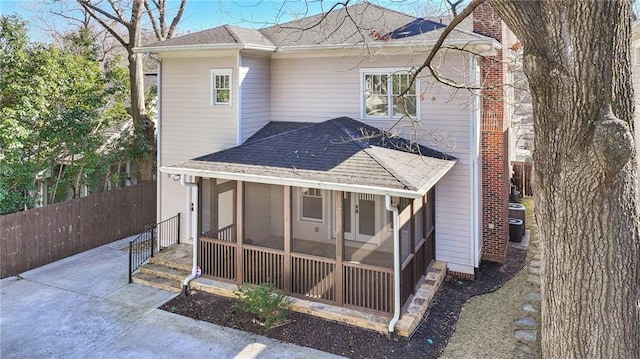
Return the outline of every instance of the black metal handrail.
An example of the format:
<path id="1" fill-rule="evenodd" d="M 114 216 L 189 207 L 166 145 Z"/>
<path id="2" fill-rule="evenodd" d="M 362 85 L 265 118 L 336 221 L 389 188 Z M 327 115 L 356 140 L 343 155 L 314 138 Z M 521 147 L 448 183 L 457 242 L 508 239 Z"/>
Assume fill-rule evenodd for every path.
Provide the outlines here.
<path id="1" fill-rule="evenodd" d="M 143 232 L 139 234 L 136 238 L 129 242 L 129 283 L 132 283 L 132 278 L 133 272 L 139 268 L 143 264 L 151 257 L 153 257 L 156 250 L 156 243 L 160 251 L 172 245 L 180 242 L 180 212 L 177 215 L 159 223 L 146 226 Z"/>

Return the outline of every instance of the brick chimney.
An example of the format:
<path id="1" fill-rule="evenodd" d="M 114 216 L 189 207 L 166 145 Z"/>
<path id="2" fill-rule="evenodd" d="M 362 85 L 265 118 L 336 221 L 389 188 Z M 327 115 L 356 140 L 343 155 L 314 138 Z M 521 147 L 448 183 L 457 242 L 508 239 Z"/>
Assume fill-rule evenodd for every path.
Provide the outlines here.
<path id="1" fill-rule="evenodd" d="M 482 171 L 482 232 L 483 238 L 482 259 L 500 262 L 505 262 L 509 239 L 508 206 L 510 187 L 510 178 L 508 156 L 509 141 L 508 136 L 509 124 L 505 116 L 505 89 L 502 85 L 505 81 L 505 68 L 502 50 L 498 50 L 497 56 L 485 58 L 481 61 L 482 100 L 481 149 Z M 473 11 L 473 28 L 474 32 L 493 38 L 500 42 L 505 38 L 506 28 L 501 20 L 486 1 Z"/>

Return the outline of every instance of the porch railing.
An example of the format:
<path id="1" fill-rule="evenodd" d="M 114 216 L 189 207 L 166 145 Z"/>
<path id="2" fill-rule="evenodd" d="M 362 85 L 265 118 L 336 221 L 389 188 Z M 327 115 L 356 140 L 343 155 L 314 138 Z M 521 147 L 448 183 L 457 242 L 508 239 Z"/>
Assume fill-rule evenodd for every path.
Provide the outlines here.
<path id="1" fill-rule="evenodd" d="M 320 257 L 291 253 L 291 260 L 292 282 L 291 289 L 292 293 L 315 299 L 320 299 L 334 302 L 336 299 L 335 276 L 335 261 Z"/>
<path id="2" fill-rule="evenodd" d="M 137 236 L 136 238 L 129 242 L 129 270 L 128 275 L 129 283 L 132 283 L 132 277 L 134 272 L 151 257 L 153 257 L 156 250 L 156 245 L 159 245 L 160 250 L 180 242 L 180 213 L 173 217 L 156 224 L 146 226 L 144 231 Z"/>
<path id="3" fill-rule="evenodd" d="M 237 282 L 238 276 L 242 276 L 242 283 L 259 284 L 269 281 L 282 291 L 286 287 L 290 288 L 287 294 L 319 301 L 339 304 L 341 301 L 346 306 L 362 309 L 373 312 L 388 314 L 393 310 L 393 269 L 344 261 L 341 271 L 336 262 L 332 259 L 297 253 L 291 253 L 289 257 L 290 265 L 290 273 L 285 273 L 285 255 L 283 251 L 249 245 L 239 246 L 236 242 L 200 237 L 199 242 L 199 264 L 202 270 L 202 275 L 226 281 Z M 242 254 L 242 273 L 238 272 L 238 249 Z M 342 275 L 342 288 L 337 287 L 337 275 Z"/>
<path id="4" fill-rule="evenodd" d="M 217 233 L 217 239 L 230 242 L 235 240 L 235 226 L 236 225 L 232 224 L 218 230 Z"/>
<path id="5" fill-rule="evenodd" d="M 353 306 L 379 312 L 391 313 L 393 308 L 393 270 L 374 266 L 344 262 L 344 304 L 348 306 Z"/>
<path id="6" fill-rule="evenodd" d="M 198 254 L 199 258 L 199 266 L 201 267 L 202 275 L 209 276 L 232 281 L 236 281 L 236 264 L 237 248 L 236 243 L 215 240 L 201 237 L 199 240 Z"/>
<path id="7" fill-rule="evenodd" d="M 265 248 L 249 246 L 243 246 L 243 282 L 258 285 L 268 281 L 274 284 L 275 287 L 282 290 L 284 289 L 284 255 L 281 251 Z"/>

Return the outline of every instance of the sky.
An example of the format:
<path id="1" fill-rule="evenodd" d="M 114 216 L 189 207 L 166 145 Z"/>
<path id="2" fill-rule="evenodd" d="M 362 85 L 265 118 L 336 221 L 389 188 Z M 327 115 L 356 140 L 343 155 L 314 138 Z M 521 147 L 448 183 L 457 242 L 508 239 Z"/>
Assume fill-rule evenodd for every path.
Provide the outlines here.
<path id="1" fill-rule="evenodd" d="M 288 21 L 295 18 L 318 14 L 331 8 L 339 0 L 188 0 L 178 31 L 182 33 L 194 32 L 226 24 L 230 24 L 252 28 L 259 28 Z M 36 26 L 30 26 L 32 40 L 43 40 L 43 33 L 37 29 L 38 21 L 34 21 L 34 12 L 30 10 L 39 1 L 27 0 L 0 0 L 0 14 L 5 15 L 17 13 Z M 434 0 L 370 0 L 370 2 L 412 14 L 418 11 Z M 168 0 L 168 4 L 172 9 L 174 14 L 179 4 L 179 0 Z"/>

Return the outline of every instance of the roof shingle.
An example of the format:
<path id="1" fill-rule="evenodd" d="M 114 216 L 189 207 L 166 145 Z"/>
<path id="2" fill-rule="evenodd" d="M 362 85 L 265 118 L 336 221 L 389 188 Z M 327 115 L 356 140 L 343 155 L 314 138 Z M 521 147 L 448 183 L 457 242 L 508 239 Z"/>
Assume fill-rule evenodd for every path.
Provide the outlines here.
<path id="1" fill-rule="evenodd" d="M 174 170 L 184 169 L 208 172 L 214 177 L 216 173 L 237 174 L 248 174 L 258 177 L 274 177 L 295 180 L 303 180 L 336 183 L 350 185 L 413 191 L 422 191 L 449 170 L 455 162 L 454 158 L 445 154 L 398 137 L 394 137 L 376 128 L 346 117 L 342 117 L 323 122 L 311 124 L 271 122 L 242 145 L 211 154 L 206 155 L 168 167 Z"/>

